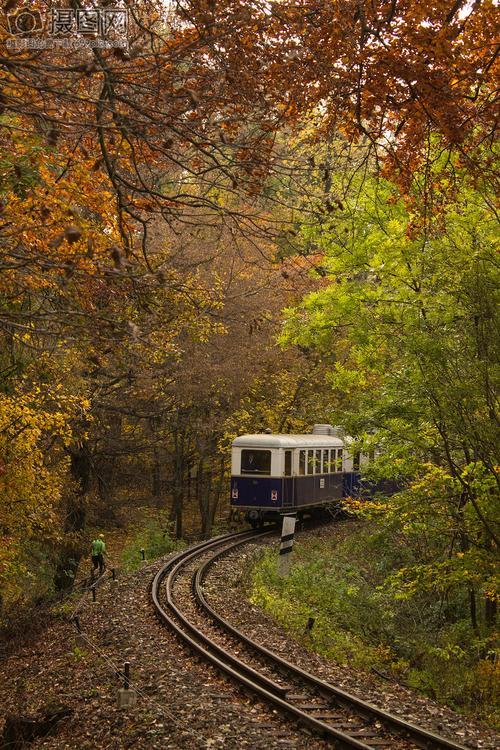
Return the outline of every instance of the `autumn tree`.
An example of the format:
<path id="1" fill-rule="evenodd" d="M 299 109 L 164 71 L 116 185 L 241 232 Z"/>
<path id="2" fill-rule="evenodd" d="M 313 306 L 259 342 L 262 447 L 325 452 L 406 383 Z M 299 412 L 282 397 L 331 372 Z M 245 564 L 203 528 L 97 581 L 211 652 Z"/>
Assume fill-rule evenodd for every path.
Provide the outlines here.
<path id="1" fill-rule="evenodd" d="M 112 519 L 120 474 L 130 466 L 151 469 L 157 503 L 166 489 L 173 498 L 172 514 L 181 533 L 183 494 L 195 494 L 207 533 L 222 492 L 225 470 L 218 453 L 238 424 L 291 428 L 316 406 L 313 383 L 329 362 L 332 311 L 322 302 L 332 294 L 333 246 L 345 262 L 348 247 L 357 260 L 359 239 L 369 236 L 384 203 L 355 204 L 368 174 L 382 173 L 400 186 L 387 205 L 404 212 L 409 244 L 429 237 L 443 249 L 446 234 L 428 222 L 451 199 L 458 205 L 464 168 L 476 179 L 476 188 L 491 209 L 496 49 L 491 42 L 495 20 L 493 2 L 423 5 L 415 0 L 331 3 L 302 0 L 265 4 L 244 0 L 179 0 L 167 7 L 145 0 L 125 4 L 129 12 L 128 47 L 78 47 L 70 53 L 56 44 L 33 48 L 13 45 L 8 16 L 21 6 L 14 0 L 7 0 L 0 15 L 0 165 L 0 264 L 3 426 L 15 448 L 11 455 L 3 445 L 6 476 L 14 471 L 18 423 L 30 434 L 33 463 L 5 490 L 10 502 L 31 509 L 36 466 L 44 465 L 53 492 L 42 492 L 47 513 L 60 522 L 58 585 L 66 585 L 76 570 L 89 503 Z M 317 286 L 314 326 L 296 327 L 297 351 L 282 357 L 273 345 L 282 306 Z M 346 291 L 368 290 L 373 273 L 350 259 L 338 288 L 347 292 L 335 314 L 361 310 L 359 299 Z M 6 549 L 17 548 L 19 534 L 32 538 L 28 522 L 14 530 L 10 510 L 2 523 Z M 343 368 L 342 404 L 360 398 L 355 374 Z M 332 349 L 356 365 L 356 350 L 346 336 L 335 336 Z M 411 280 L 404 275 L 410 249 L 397 261 L 401 294 L 419 273 L 410 257 Z M 449 279 L 448 295 L 463 303 L 463 277 Z M 385 215 L 377 242 L 394 233 L 393 219 Z M 489 256 L 478 272 L 478 289 L 488 282 Z M 29 8 L 44 15 L 60 4 L 35 2 Z M 359 368 L 371 386 L 373 375 L 359 350 Z M 432 370 L 431 333 L 424 331 L 429 349 L 422 367 Z M 21 563 L 13 556 L 5 569 L 6 582 Z M 392 295 L 390 261 L 382 276 Z M 83 2 L 71 0 L 65 10 L 82 10 Z M 391 372 L 393 348 L 383 341 Z M 461 483 L 461 458 L 451 478 Z M 481 342 L 489 362 L 488 335 Z M 474 508 L 474 491 L 463 508 Z M 447 428 L 455 436 L 457 416 Z M 441 387 L 438 398 L 451 408 Z M 418 310 L 418 296 L 408 309 Z M 359 320 L 352 329 L 362 336 Z M 172 467 L 166 479 L 161 467 Z"/>
<path id="2" fill-rule="evenodd" d="M 498 265 L 495 254 L 497 218 L 491 207 L 491 195 L 474 188 L 463 171 L 461 189 L 450 199 L 445 171 L 440 173 L 441 185 L 423 192 L 417 174 L 413 194 L 404 200 L 393 185 L 370 179 L 361 194 L 354 183 L 344 205 L 319 230 L 306 224 L 303 230 L 304 242 L 314 241 L 325 253 L 323 264 L 330 284 L 306 298 L 301 306 L 289 311 L 285 339 L 321 352 L 329 361 L 333 403 L 331 418 L 359 437 L 366 450 L 383 449 L 375 476 L 397 480 L 401 491 L 380 506 L 382 518 L 395 520 L 410 539 L 427 540 L 427 558 L 396 577 L 403 590 L 412 591 L 428 586 L 444 592 L 455 587 L 469 592 L 471 621 L 477 627 L 476 597 L 479 592 L 486 596 L 485 621 L 491 626 L 497 587 L 494 576 L 498 552 L 498 418 L 497 407 L 498 369 Z M 412 212 L 424 192 L 428 211 Z"/>

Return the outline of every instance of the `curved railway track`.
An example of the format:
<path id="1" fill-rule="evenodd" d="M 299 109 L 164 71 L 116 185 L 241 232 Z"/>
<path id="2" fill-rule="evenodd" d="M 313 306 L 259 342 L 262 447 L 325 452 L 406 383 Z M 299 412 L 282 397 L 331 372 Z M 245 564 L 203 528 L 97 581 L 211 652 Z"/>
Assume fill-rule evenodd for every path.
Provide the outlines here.
<path id="1" fill-rule="evenodd" d="M 464 746 L 407 722 L 328 683 L 292 664 L 248 637 L 222 617 L 211 607 L 204 594 L 204 581 L 210 569 L 218 559 L 242 545 L 273 533 L 274 530 L 249 531 L 226 535 L 203 542 L 175 556 L 156 574 L 152 584 L 152 599 L 159 618 L 198 654 L 234 680 L 243 688 L 255 694 L 264 702 L 272 704 L 321 736 L 330 740 L 336 747 L 363 750 L 374 750 L 397 747 L 406 748 L 426 748 L 430 750 L 466 750 Z M 182 584 L 186 590 L 186 575 L 189 575 L 190 593 L 195 602 L 185 606 L 186 591 L 179 594 Z M 222 636 L 214 635 L 215 628 Z"/>

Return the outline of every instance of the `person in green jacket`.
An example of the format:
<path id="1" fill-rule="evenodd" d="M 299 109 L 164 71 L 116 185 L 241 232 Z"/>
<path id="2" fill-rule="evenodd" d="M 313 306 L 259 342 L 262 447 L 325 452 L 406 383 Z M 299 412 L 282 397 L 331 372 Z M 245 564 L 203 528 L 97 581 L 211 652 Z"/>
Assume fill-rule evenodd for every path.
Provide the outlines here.
<path id="1" fill-rule="evenodd" d="M 91 556 L 93 568 L 92 575 L 94 575 L 97 569 L 99 569 L 99 576 L 104 573 L 105 566 L 104 557 L 106 554 L 106 549 L 103 534 L 99 534 L 97 538 L 92 541 L 91 546 Z"/>

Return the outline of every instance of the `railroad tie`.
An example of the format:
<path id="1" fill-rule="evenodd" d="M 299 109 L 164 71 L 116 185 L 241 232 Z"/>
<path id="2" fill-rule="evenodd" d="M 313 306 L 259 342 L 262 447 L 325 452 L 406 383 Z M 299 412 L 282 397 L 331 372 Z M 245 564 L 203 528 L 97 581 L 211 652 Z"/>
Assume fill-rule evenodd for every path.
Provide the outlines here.
<path id="1" fill-rule="evenodd" d="M 354 725 L 346 724 L 345 719 L 343 722 L 333 723 L 328 724 L 333 728 L 338 729 L 351 736 L 355 732 L 363 728 L 363 725 Z"/>
<path id="2" fill-rule="evenodd" d="M 294 697 L 287 694 L 291 692 L 292 687 L 289 685 L 281 685 L 280 683 L 276 683 L 278 684 L 280 689 L 285 695 L 286 699 L 290 699 L 290 697 Z M 306 696 L 301 696 L 301 698 L 306 698 Z"/>
<path id="3" fill-rule="evenodd" d="M 295 707 L 303 711 L 328 711 L 329 707 L 325 705 L 321 705 L 310 703 L 295 704 L 297 705 Z"/>
<path id="4" fill-rule="evenodd" d="M 338 714 L 328 711 L 322 711 L 319 713 L 314 713 L 314 718 L 324 721 L 341 721 L 343 718 L 343 716 L 337 713 Z"/>
<path id="5" fill-rule="evenodd" d="M 255 674 L 256 670 L 240 665 L 236 657 L 225 653 L 225 658 L 232 664 L 237 663 L 243 672 L 251 672 L 258 682 L 239 675 L 237 670 L 215 657 L 194 641 L 187 633 L 188 629 L 195 630 L 185 615 L 174 604 L 175 597 L 174 582 L 184 564 L 190 565 L 195 555 L 231 541 L 231 547 L 226 546 L 214 557 L 253 539 L 252 532 L 244 532 L 204 542 L 193 549 L 177 554 L 156 574 L 152 587 L 153 603 L 163 622 L 174 628 L 183 639 L 233 677 L 239 676 L 244 690 L 268 698 L 269 694 L 263 686 L 272 686 L 272 693 L 285 699 L 288 711 L 296 714 L 298 720 L 317 730 L 319 734 L 349 746 L 364 747 L 368 750 L 394 750 L 395 739 L 387 734 L 387 726 L 399 736 L 396 742 L 399 747 L 401 733 L 408 735 L 417 747 L 435 747 L 444 750 L 467 750 L 467 748 L 402 720 L 338 689 L 316 676 L 307 673 L 251 640 L 251 646 L 264 658 L 274 662 L 280 676 L 277 682 L 265 674 Z M 270 737 L 285 737 L 289 745 L 289 734 L 276 734 L 272 726 L 262 725 Z M 199 569 L 195 580 L 202 584 L 208 566 L 205 562 Z M 166 605 L 161 604 L 159 594 L 163 580 L 166 580 Z M 232 633 L 241 636 L 237 629 L 229 627 L 222 618 L 220 623 Z M 223 651 L 221 647 L 211 643 L 211 648 Z M 296 684 L 286 684 L 288 679 L 298 680 Z M 215 616 L 210 607 L 204 602 L 211 616 Z M 301 687 L 309 693 L 300 693 Z M 281 701 L 275 701 L 280 705 L 285 708 Z M 176 614 L 174 618 L 171 614 L 170 609 Z"/>

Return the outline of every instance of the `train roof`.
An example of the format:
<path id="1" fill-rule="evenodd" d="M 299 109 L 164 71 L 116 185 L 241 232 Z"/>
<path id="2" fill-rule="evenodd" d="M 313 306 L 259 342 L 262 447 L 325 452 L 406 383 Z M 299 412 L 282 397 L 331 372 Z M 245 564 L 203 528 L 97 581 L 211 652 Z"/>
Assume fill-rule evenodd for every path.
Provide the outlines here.
<path id="1" fill-rule="evenodd" d="M 301 447 L 305 448 L 336 447 L 340 448 L 344 446 L 343 442 L 339 437 L 328 435 L 310 434 L 302 435 L 298 434 L 294 435 L 290 434 L 264 434 L 250 434 L 237 437 L 232 443 L 232 447 L 260 448 L 297 448 Z"/>

